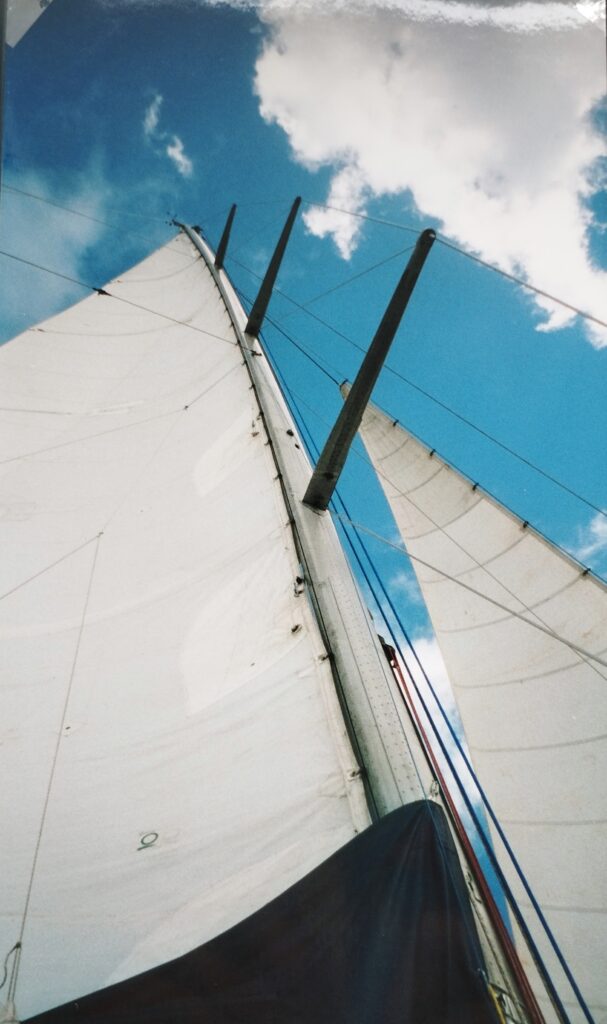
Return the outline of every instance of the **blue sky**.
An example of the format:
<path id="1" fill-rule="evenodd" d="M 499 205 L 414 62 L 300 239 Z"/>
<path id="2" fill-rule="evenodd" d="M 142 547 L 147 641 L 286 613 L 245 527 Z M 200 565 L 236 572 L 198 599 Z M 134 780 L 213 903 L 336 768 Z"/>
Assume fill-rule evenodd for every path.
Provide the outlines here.
<path id="1" fill-rule="evenodd" d="M 446 2 L 351 3 L 302 3 L 210 4 L 193 0 L 55 0 L 8 56 L 4 172 L 0 227 L 2 250 L 98 286 L 171 237 L 171 216 L 200 225 L 215 244 L 231 202 L 239 204 L 227 269 L 247 300 L 252 298 L 294 195 L 306 199 L 277 285 L 300 305 L 379 262 L 384 264 L 311 304 L 310 310 L 351 340 L 341 337 L 276 293 L 270 315 L 339 379 L 352 378 L 420 229 L 429 224 L 480 256 L 607 321 L 606 165 L 599 127 L 605 123 L 605 57 L 599 4 Z M 379 405 L 531 523 L 603 574 L 607 573 L 607 519 L 590 506 L 607 508 L 607 331 L 541 299 L 438 243 L 430 257 L 388 361 L 401 377 L 384 371 L 375 394 Z M 87 293 L 74 284 L 2 257 L 0 338 L 5 339 Z M 317 444 L 321 444 L 341 402 L 334 384 L 268 322 L 265 340 Z M 341 487 L 352 515 L 392 538 L 394 525 L 362 459 L 352 456 Z M 414 635 L 427 636 L 428 627 L 406 564 L 393 552 L 375 543 L 372 550 Z M 589 501 L 579 501 L 446 410 L 457 413 Z M 312 206 L 313 202 L 356 211 L 373 221 Z M 11 190 L 20 189 L 84 214 L 71 213 Z"/>

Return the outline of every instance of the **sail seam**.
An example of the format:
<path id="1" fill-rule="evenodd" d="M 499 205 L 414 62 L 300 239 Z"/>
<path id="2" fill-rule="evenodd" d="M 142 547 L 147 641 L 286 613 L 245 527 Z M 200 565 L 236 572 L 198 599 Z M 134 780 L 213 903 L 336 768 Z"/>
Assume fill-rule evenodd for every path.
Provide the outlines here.
<path id="1" fill-rule="evenodd" d="M 357 522 L 350 520 L 338 513 L 334 513 L 339 517 L 350 523 L 354 528 L 371 536 L 375 539 L 398 551 L 403 556 L 408 555 L 411 559 L 436 572 L 479 597 L 485 600 L 532 627 L 537 629 L 568 647 L 585 658 L 598 663 L 607 668 L 607 661 L 569 641 L 540 623 L 532 621 L 521 614 L 513 611 L 494 599 L 470 586 L 462 581 L 452 577 L 442 569 L 422 559 L 418 556 L 406 552 L 402 546 L 393 542 L 374 531 Z"/>
<path id="2" fill-rule="evenodd" d="M 219 378 L 192 399 L 188 399 L 185 404 L 173 409 L 143 419 L 113 427 L 105 430 L 75 438 L 49 446 L 0 460 L 0 465 L 7 464 L 91 440 L 121 431 L 133 428 L 176 415 L 188 409 L 232 372 L 237 368 L 233 365 Z M 87 417 L 86 413 L 75 414 L 82 418 Z M 99 413 L 91 413 L 87 415 L 96 415 Z"/>
<path id="3" fill-rule="evenodd" d="M 442 527 L 434 521 L 430 515 L 399 489 L 397 485 L 378 469 L 379 475 L 390 483 L 393 488 L 405 498 L 435 526 L 437 531 L 444 535 L 462 554 L 471 559 L 475 567 L 482 571 L 538 621 L 534 623 L 516 610 L 511 609 L 468 585 L 459 577 L 464 573 L 476 572 L 475 568 L 465 570 L 461 573 L 450 575 L 440 569 L 436 569 L 443 577 L 479 595 L 507 612 L 506 619 L 497 619 L 481 625 L 495 625 L 514 616 L 535 626 L 565 643 L 584 661 L 588 662 L 588 657 L 607 667 L 607 663 L 598 656 L 589 654 L 582 648 L 573 644 L 553 631 L 535 609 L 546 604 L 577 583 L 581 577 L 577 576 L 558 590 L 529 606 L 486 567 L 495 560 L 493 558 L 484 563 L 480 562 L 461 544 Z M 446 633 L 468 632 L 481 626 L 472 626 L 449 630 L 441 630 Z M 588 666 L 602 678 L 606 678 L 593 664 Z M 421 563 L 433 568 L 419 558 L 416 559 Z M 417 558 L 408 551 L 409 557 Z M 437 584 L 442 581 L 428 581 Z M 443 462 L 445 468 L 450 468 Z"/>
<path id="4" fill-rule="evenodd" d="M 100 437 L 139 426 L 171 416 L 175 416 L 177 412 L 183 411 L 182 410 L 171 410 L 167 412 L 156 414 L 150 417 L 130 423 L 124 424 L 111 428 L 81 437 L 72 439 L 49 446 L 20 454 L 6 459 L 0 460 L 0 465 L 7 464 L 50 452 L 76 444 L 96 439 Z M 87 414 L 81 414 L 82 417 Z"/>
<path id="5" fill-rule="evenodd" d="M 491 562 L 481 563 L 454 538 L 433 520 L 431 516 L 398 488 L 398 486 L 377 467 L 378 474 L 392 486 L 399 494 L 408 499 L 416 510 L 421 513 L 457 548 L 472 561 L 477 568 L 484 572 L 530 614 L 538 621 L 533 622 L 515 610 L 511 609 L 465 583 L 458 576 L 462 574 L 451 575 L 407 551 L 408 556 L 436 572 L 446 579 L 459 585 L 485 599 L 508 613 L 505 619 L 497 619 L 483 625 L 495 625 L 514 616 L 531 625 L 535 625 L 539 629 L 570 647 L 600 678 L 606 678 L 594 664 L 589 664 L 588 658 L 607 667 L 607 663 L 597 654 L 591 654 L 580 647 L 567 640 L 552 630 L 534 609 L 543 605 L 576 583 L 580 577 L 576 577 L 558 591 L 538 601 L 536 605 L 529 606 L 515 594 L 496 576 L 486 566 Z M 480 627 L 472 626 L 451 630 L 443 630 L 443 632 L 466 632 Z M 442 463 L 443 467 L 449 469 L 448 464 Z M 476 571 L 469 568 L 466 573 Z M 429 581 L 438 584 L 440 581 Z"/>
<path id="6" fill-rule="evenodd" d="M 424 540 L 431 537 L 437 532 L 442 530 L 446 532 L 447 528 L 452 526 L 457 523 L 482 503 L 484 497 L 480 496 L 473 504 L 441 526 L 436 526 L 432 529 L 418 534 L 410 534 L 408 539 L 413 541 Z M 386 475 L 378 470 L 388 484 L 395 492 L 394 498 L 397 500 L 401 497 L 407 498 L 415 490 L 420 489 L 423 485 L 410 491 L 405 492 L 398 489 Z M 507 553 L 519 544 L 525 537 L 521 537 L 487 561 L 483 566 Z M 420 509 L 425 516 L 427 514 Z"/>
<path id="7" fill-rule="evenodd" d="M 516 826 L 517 825 L 541 827 L 550 826 L 558 827 L 562 826 L 583 827 L 591 827 L 593 826 L 607 824 L 607 819 L 595 819 L 575 821 L 576 820 L 546 820 L 524 819 L 517 819 L 501 818 L 503 822 Z"/>
<path id="8" fill-rule="evenodd" d="M 607 739 L 607 734 L 601 734 L 571 741 L 551 743 L 539 745 L 508 747 L 484 747 L 476 746 L 470 748 L 480 753 L 496 754 L 505 753 L 521 753 L 544 750 L 569 748 L 592 744 Z"/>

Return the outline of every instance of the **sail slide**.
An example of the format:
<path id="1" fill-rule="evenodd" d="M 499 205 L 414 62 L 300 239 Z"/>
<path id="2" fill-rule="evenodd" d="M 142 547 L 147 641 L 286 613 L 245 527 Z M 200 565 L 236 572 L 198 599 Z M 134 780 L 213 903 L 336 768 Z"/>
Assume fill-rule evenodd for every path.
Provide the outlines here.
<path id="1" fill-rule="evenodd" d="M 606 864 L 607 815 L 605 782 L 607 767 L 607 589 L 581 567 L 437 457 L 378 408 L 369 405 L 360 432 L 387 497 L 419 582 L 455 694 L 475 769 L 594 1019 L 601 1021 L 607 1012 L 607 877 Z M 551 974 L 572 1022 L 586 1020 L 514 874 L 510 861 L 496 838 L 497 853 Z M 536 994 L 549 1018 L 546 996 L 540 990 Z M 520 957 L 530 963 L 523 948 Z"/>
<path id="2" fill-rule="evenodd" d="M 310 530 L 327 564 L 323 608 L 337 608 L 322 630 L 286 500 L 298 464 L 300 496 L 311 472 L 260 347 L 237 331 L 216 274 L 182 233 L 130 271 L 72 308 L 33 328 L 0 349 L 2 534 L 0 605 L 3 669 L 0 750 L 2 842 L 0 846 L 0 957 L 7 974 L 0 988 L 5 1020 L 45 1017 L 102 1021 L 255 1020 L 253 993 L 268 1001 L 265 1020 L 310 1020 L 289 1003 L 300 950 L 312 963 L 313 974 L 300 977 L 300 990 L 328 983 L 332 969 L 358 972 L 362 956 L 378 1000 L 393 1000 L 384 1015 L 369 996 L 355 1018 L 363 1024 L 408 1020 L 406 1009 L 422 992 L 440 994 L 436 1022 L 494 1024 L 497 1018 L 483 978 L 483 962 L 440 809 L 426 801 L 423 769 L 414 763 L 413 728 L 404 724 L 385 681 L 394 682 L 328 518 L 306 511 Z M 346 665 L 349 685 L 367 685 L 346 726 L 344 694 L 336 691 L 335 666 Z M 278 470 L 270 428 L 286 447 L 290 480 Z M 419 955 L 405 975 L 401 954 L 419 941 Z M 352 909 L 346 920 L 326 920 L 347 903 Z M 352 1000 L 332 1020 L 352 1021 Z M 339 646 L 348 629 L 353 638 L 349 656 Z M 275 966 L 265 974 L 254 967 L 261 957 Z M 225 984 L 224 1017 L 215 1012 Z M 149 984 L 157 1014 L 145 1002 Z M 269 415 L 257 403 L 261 388 Z"/>

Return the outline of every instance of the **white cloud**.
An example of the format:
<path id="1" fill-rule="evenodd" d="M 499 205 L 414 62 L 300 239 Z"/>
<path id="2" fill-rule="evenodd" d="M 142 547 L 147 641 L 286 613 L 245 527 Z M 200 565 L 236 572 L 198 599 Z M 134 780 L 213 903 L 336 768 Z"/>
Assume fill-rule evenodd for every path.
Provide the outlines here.
<path id="1" fill-rule="evenodd" d="M 149 137 L 155 135 L 158 127 L 160 112 L 160 108 L 164 98 L 159 94 L 156 95 L 151 102 L 145 112 L 143 124 L 144 134 Z"/>
<path id="2" fill-rule="evenodd" d="M 269 12 L 264 8 L 270 35 L 256 65 L 256 86 L 263 118 L 284 128 L 296 159 L 310 168 L 329 166 L 335 169 L 327 205 L 338 206 L 350 201 L 359 212 L 369 197 L 410 192 L 420 212 L 441 221 L 444 233 L 506 271 L 527 277 L 538 287 L 606 320 L 607 273 L 595 267 L 589 254 L 587 233 L 592 219 L 585 200 L 598 186 L 597 163 L 605 144 L 588 116 L 604 89 L 604 45 L 600 32 L 569 4 L 470 5 L 429 1 L 421 8 L 430 23 L 375 10 L 374 17 Z M 331 233 L 346 259 L 357 243 L 360 223 L 331 211 L 313 211 L 305 216 L 308 228 L 319 235 Z M 571 322 L 575 314 L 537 295 L 534 306 L 544 319 L 540 329 L 553 330 Z M 590 324 L 587 332 L 594 345 L 607 345 L 607 331 Z M 531 13 L 556 29 L 549 33 L 531 32 Z M 522 32 L 500 31 L 516 12 Z"/>
<path id="3" fill-rule="evenodd" d="M 346 166 L 333 177 L 326 205 L 335 209 L 313 208 L 304 212 L 303 220 L 311 232 L 319 237 L 324 237 L 328 234 L 332 235 L 343 259 L 349 259 L 356 246 L 361 229 L 361 221 L 339 211 L 343 209 L 355 213 L 363 211 L 365 203 L 365 184 L 364 177 L 355 166 Z"/>
<path id="4" fill-rule="evenodd" d="M 604 0 L 581 0 L 577 4 L 566 0 L 98 0 L 106 6 L 138 6 L 157 7 L 169 5 L 191 7 L 196 3 L 202 7 L 229 7 L 239 10 L 258 10 L 265 13 L 317 13 L 328 14 L 393 12 L 420 21 L 440 21 L 451 24 L 484 25 L 495 25 L 509 31 L 535 31 L 545 28 L 577 28 L 583 18 L 596 24 L 604 20 Z"/>
<path id="5" fill-rule="evenodd" d="M 410 660 L 409 667 L 422 692 L 426 691 L 425 673 L 436 692 L 446 713 L 461 732 L 461 728 L 451 685 L 438 643 L 433 635 L 419 636 L 413 641 L 413 645 L 423 667 L 423 671 L 414 659 Z M 433 709 L 431 696 L 426 697 L 429 707 Z"/>
<path id="6" fill-rule="evenodd" d="M 408 572 L 403 570 L 400 570 L 390 578 L 388 584 L 391 593 L 402 595 L 411 603 L 416 604 L 423 604 L 423 599 L 413 571 Z"/>
<path id="7" fill-rule="evenodd" d="M 145 111 L 142 125 L 144 136 L 154 147 L 156 152 L 166 155 L 173 164 L 180 175 L 184 177 L 191 177 L 194 169 L 193 161 L 186 155 L 183 141 L 180 137 L 159 128 L 160 112 L 164 99 L 162 95 L 157 92 L 151 101 Z"/>
<path id="8" fill-rule="evenodd" d="M 579 542 L 577 547 L 574 552 L 577 558 L 584 564 L 598 556 L 602 555 L 607 552 L 607 517 L 601 513 L 597 513 L 586 527 L 580 531 Z"/>
<path id="9" fill-rule="evenodd" d="M 190 177 L 193 172 L 193 164 L 190 158 L 185 154 L 182 140 L 177 136 L 173 136 L 172 142 L 166 146 L 166 153 L 175 165 L 179 173 L 185 177 Z"/>

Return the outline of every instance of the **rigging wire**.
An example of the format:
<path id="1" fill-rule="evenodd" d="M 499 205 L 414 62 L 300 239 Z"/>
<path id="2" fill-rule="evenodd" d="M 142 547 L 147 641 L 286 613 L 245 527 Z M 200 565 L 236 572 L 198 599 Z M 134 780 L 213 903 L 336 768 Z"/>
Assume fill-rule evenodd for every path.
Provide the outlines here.
<path id="1" fill-rule="evenodd" d="M 325 366 L 311 353 L 284 330 L 273 317 L 266 313 L 265 320 L 269 323 L 280 333 L 298 350 L 330 380 L 338 387 L 343 381 L 343 377 L 339 378 L 333 375 L 326 367 L 329 366 L 338 374 L 340 370 L 325 360 Z M 252 300 L 240 289 L 235 286 L 235 290 L 238 296 L 244 304 L 248 304 L 249 308 L 252 306 Z"/>
<path id="2" fill-rule="evenodd" d="M 385 368 L 448 412 L 484 437 L 574 498 L 601 515 L 607 517 L 607 513 L 604 508 L 594 503 L 567 485 L 515 451 L 426 391 L 407 379 L 387 364 Z M 339 380 L 317 361 L 317 357 L 311 354 L 310 350 L 294 339 L 275 318 L 266 313 L 266 319 L 270 324 L 334 383 L 340 386 L 345 379 L 338 368 L 324 360 L 327 365 L 340 376 Z M 364 349 L 335 329 L 331 327 L 338 335 L 349 341 L 363 353 Z M 398 419 L 378 405 L 377 407 L 396 424 L 400 423 Z M 407 427 L 409 433 L 417 440 L 428 447 L 432 447 Z M 238 290 L 239 296 L 246 301 L 251 302 L 243 292 Z M 469 479 L 465 473 L 456 466 L 453 467 L 462 475 Z M 321 320 L 311 311 L 305 310 L 315 319 Z M 437 449 L 432 448 L 440 457 L 444 458 Z M 483 489 L 489 496 L 493 497 L 489 491 Z M 558 545 L 551 541 L 560 550 L 564 550 Z M 565 552 L 569 557 L 573 557 L 569 552 Z"/>
<path id="3" fill-rule="evenodd" d="M 0 250 L 1 255 L 36 269 L 78 285 L 101 296 L 105 296 L 166 320 L 177 325 L 182 326 L 211 338 L 236 346 L 237 342 L 233 339 L 223 337 L 196 326 L 189 322 L 170 316 L 170 315 L 135 302 L 124 297 L 109 292 L 105 289 L 94 286 L 79 279 L 66 275 L 37 263 L 3 250 Z M 43 329 L 34 327 L 26 329 L 42 331 Z"/>
<path id="4" fill-rule="evenodd" d="M 488 262 L 457 245 L 439 234 L 436 239 L 444 246 L 459 253 L 474 262 L 496 273 L 527 290 L 546 298 L 586 319 L 607 328 L 607 322 L 552 294 Z"/>
<path id="5" fill-rule="evenodd" d="M 389 256 L 364 269 L 357 273 L 348 277 L 332 287 L 321 292 L 301 304 L 295 303 L 302 311 L 309 312 L 309 306 L 315 303 L 366 275 L 397 258 L 413 250 L 416 246 L 409 246 L 393 253 Z M 287 313 L 283 320 L 290 316 L 294 315 L 294 313 Z M 284 297 L 289 299 L 292 303 L 295 301 L 285 294 Z"/>
<path id="6" fill-rule="evenodd" d="M 372 537 L 376 540 L 425 567 L 440 574 L 443 578 L 461 587 L 476 596 L 482 598 L 499 609 L 527 624 L 567 647 L 585 659 L 589 659 L 607 668 L 607 660 L 591 652 L 568 640 L 540 622 L 528 619 L 522 613 L 510 608 L 505 604 L 475 588 L 430 562 L 405 550 L 404 546 L 392 541 L 362 524 L 355 521 L 348 520 L 349 524 L 355 529 Z M 334 513 L 339 517 L 339 513 Z"/>
<path id="7" fill-rule="evenodd" d="M 599 514 L 607 518 L 607 511 L 603 508 L 581 495 L 572 488 L 516 451 L 427 390 L 416 384 L 386 361 L 383 367 L 396 378 L 424 396 L 433 403 L 514 458 Z M 365 355 L 367 351 L 358 343 L 275 286 L 275 291 L 313 319 L 350 344 Z M 311 358 L 310 354 L 285 331 L 274 318 L 272 323 L 288 340 Z M 253 276 L 262 279 L 254 272 L 234 258 L 234 263 Z M 382 410 L 396 422 L 400 422 L 388 412 Z M 345 379 L 341 376 L 340 385 Z"/>
<path id="8" fill-rule="evenodd" d="M 304 199 L 302 200 L 305 205 L 340 213 L 359 219 L 370 222 L 379 224 L 383 226 L 388 226 L 416 234 L 420 233 L 421 228 L 402 224 L 403 223 L 390 221 L 386 219 L 377 217 L 357 211 L 349 210 L 331 205 Z"/>
<path id="9" fill-rule="evenodd" d="M 449 752 L 415 680 L 408 666 L 400 644 L 384 613 L 376 592 L 346 527 L 342 522 L 344 535 L 390 634 L 392 640 L 406 668 L 417 696 L 439 744 L 441 750 L 495 873 L 538 967 L 546 989 L 564 1021 L 569 1020 L 555 987 L 524 919 L 518 903 L 505 877 L 484 827 L 481 823 Z M 394 607 L 375 564 L 362 538 L 355 534 L 396 621 L 414 657 L 451 733 L 455 735 L 445 710 Z M 293 394 L 273 360 L 276 375 L 280 379 L 297 415 L 297 419 L 303 428 L 302 436 L 311 456 L 318 451 L 294 399 Z M 585 1005 L 565 962 L 561 957 L 561 964 L 584 1010 Z M 346 513 L 346 521 L 354 526 L 348 515 L 348 508 L 336 488 L 335 496 Z M 480 793 L 482 791 L 471 765 L 465 761 L 468 770 Z M 337 512 L 336 503 L 332 500 L 331 513 L 343 522 L 344 518 Z M 518 869 L 518 865 L 510 848 L 505 844 L 514 866 Z M 533 900 L 533 895 L 523 874 L 522 879 L 526 890 Z M 548 937 L 554 948 L 555 942 L 548 930 Z M 560 949 L 556 945 L 556 953 L 560 955 Z M 540 921 L 546 926 L 540 915 Z"/>
<path id="10" fill-rule="evenodd" d="M 109 223 L 104 220 L 70 206 L 65 205 L 33 192 L 19 188 L 15 186 L 2 183 L 2 191 L 7 191 L 30 198 L 74 215 L 97 223 L 124 231 L 124 225 L 118 225 Z M 137 218 L 149 224 L 150 220 L 167 225 L 169 221 L 163 218 L 156 217 L 151 214 L 142 214 L 136 213 L 130 210 L 119 210 L 115 207 L 111 208 L 122 216 L 128 216 Z"/>
<path id="11" fill-rule="evenodd" d="M 299 429 L 305 446 L 312 461 L 318 460 L 319 452 L 285 378 L 272 359 L 271 365 L 288 399 L 292 408 L 295 421 Z M 349 531 L 342 526 L 342 531 L 355 560 L 380 611 L 382 618 L 386 621 L 379 604 L 375 590 L 353 541 L 352 537 L 357 535 Z M 430 813 L 430 820 L 438 842 L 441 855 L 448 873 L 454 882 L 456 881 L 453 866 L 449 857 L 446 853 L 438 831 L 434 817 Z M 464 904 L 464 898 L 460 899 L 459 887 L 456 885 L 460 907 L 463 912 L 463 919 L 470 935 L 474 937 L 475 933 L 468 921 L 466 910 L 471 904 Z M 406 739 L 421 789 L 427 802 L 428 798 L 421 774 L 417 766 L 413 751 Z M 347 508 L 337 488 L 331 503 L 333 511 L 337 499 L 347 514 Z M 458 784 L 459 789 L 462 785 L 461 780 L 456 776 L 455 767 L 449 760 L 449 766 Z M 491 947 L 504 982 L 503 970 L 487 935 L 486 937 Z M 419 733 L 417 726 L 413 724 L 423 749 L 424 742 Z M 385 622 L 391 637 L 396 642 L 393 632 L 388 622 Z M 434 779 L 437 779 L 431 762 L 426 758 Z M 405 658 L 400 652 L 407 671 L 411 674 Z M 374 565 L 367 554 L 371 568 L 377 573 Z M 365 550 L 364 545 L 358 538 L 361 547 Z"/>
<path id="12" fill-rule="evenodd" d="M 90 600 L 98 559 L 100 543 L 103 534 L 99 533 L 96 538 L 96 544 L 93 552 L 73 656 L 53 755 L 30 872 L 18 940 L 19 954 L 22 947 L 42 840 L 50 803 L 51 793 L 56 772 L 61 744 L 64 735 L 66 718 L 74 681 Z M 15 1000 L 15 993 L 18 981 L 20 961 L 19 956 L 8 992 L 9 1003 Z"/>
<path id="13" fill-rule="evenodd" d="M 6 191 L 35 200 L 49 206 L 101 225 L 145 239 L 149 242 L 149 234 L 138 231 L 132 228 L 125 228 L 124 224 L 116 224 L 88 213 L 73 206 L 68 206 L 57 201 L 33 192 L 3 183 L 0 191 Z M 168 214 L 166 219 L 149 214 L 143 214 L 110 206 L 109 209 L 123 217 L 127 216 L 137 218 L 149 225 L 150 221 L 171 227 L 175 218 Z M 248 201 L 239 205 L 247 208 L 266 205 L 278 205 L 283 201 L 274 198 L 268 200 Z M 230 207 L 225 205 L 216 209 L 205 217 L 205 223 L 218 217 Z"/>
<path id="14" fill-rule="evenodd" d="M 493 264 L 488 262 L 457 245 L 447 237 L 437 233 L 437 241 L 441 242 L 445 247 L 450 248 L 471 260 L 515 283 L 520 286 L 552 301 L 572 311 L 583 318 L 594 322 L 607 328 L 607 322 L 548 292 L 521 278 L 515 276 Z M 342 213 L 357 218 L 406 231 L 419 233 L 419 229 L 406 225 L 354 211 L 319 203 L 304 199 L 304 204 Z"/>
<path id="15" fill-rule="evenodd" d="M 386 362 L 385 367 L 389 372 L 485 438 L 568 494 L 603 516 L 607 516 L 606 511 L 507 445 L 439 399 L 407 378 Z M 0 250 L 1 255 L 63 279 L 99 294 L 111 294 L 94 286 L 4 250 Z M 365 352 L 364 348 L 333 326 L 299 303 L 277 287 L 273 289 L 308 315 L 354 346 L 358 351 Z M 234 344 L 232 340 L 219 337 L 185 322 L 138 304 L 119 296 L 111 295 L 111 297 L 206 335 Z M 287 339 L 336 384 L 341 384 L 343 380 L 339 380 L 331 375 L 325 368 L 274 320 L 274 325 Z M 262 279 L 254 272 L 234 258 L 234 263 L 256 278 Z M 340 287 L 350 282 L 345 280 Z M 367 273 L 376 267 L 369 267 Z"/>
<path id="16" fill-rule="evenodd" d="M 524 622 L 560 642 L 574 651 L 583 659 L 587 659 L 607 667 L 607 662 L 599 656 L 591 653 L 566 639 L 545 625 L 540 620 L 536 622 L 526 618 L 523 614 L 510 608 L 502 603 L 465 583 L 456 577 L 451 576 L 436 566 L 425 561 L 419 557 L 411 554 L 401 545 L 391 541 L 379 534 L 375 533 L 363 525 L 352 522 L 352 527 L 357 528 L 404 555 L 430 569 L 437 572 L 450 581 L 459 585 L 477 596 L 485 599 L 510 615 L 519 618 Z M 592 570 L 589 570 L 551 540 L 545 537 L 537 530 L 533 528 L 536 533 L 560 552 L 577 563 L 585 573 L 589 573 L 603 583 L 607 583 L 600 575 Z M 368 456 L 354 447 L 350 450 L 363 462 L 370 467 L 376 474 L 395 486 L 391 480 L 379 469 L 375 467 Z M 326 426 L 329 422 L 302 397 L 297 395 L 298 400 L 320 421 Z M 529 613 L 534 615 L 539 619 L 538 615 L 532 609 L 526 608 Z M 478 568 L 487 568 L 476 562 Z M 464 476 L 458 468 L 454 466 L 457 472 Z M 489 497 L 493 497 L 490 493 L 483 490 Z M 472 557 L 469 553 L 462 548 L 465 554 Z M 512 512 L 517 519 L 521 518 Z M 295 394 L 291 388 L 290 393 Z M 517 601 L 516 595 L 512 594 Z M 599 673 L 603 679 L 603 674 Z"/>
<path id="17" fill-rule="evenodd" d="M 594 322 L 601 326 L 607 327 L 607 322 L 552 294 L 506 271 L 459 246 L 449 238 L 437 233 L 437 241 L 474 262 L 500 275 L 523 288 L 529 290 L 558 304 L 584 318 Z M 124 225 L 118 225 L 49 199 L 38 194 L 3 183 L 1 191 L 7 191 L 33 199 L 104 226 L 124 231 Z M 419 228 L 355 211 L 303 199 L 306 205 L 341 213 L 345 215 L 412 233 L 419 233 Z M 167 220 L 126 210 L 115 210 L 122 216 L 136 217 L 149 223 L 150 220 L 168 225 L 172 223 L 171 219 Z M 273 199 L 271 200 L 251 201 L 240 205 L 248 206 L 273 205 L 283 201 Z M 145 237 L 142 233 L 128 229 L 130 233 Z M 322 296 L 316 296 L 309 302 L 314 302 Z"/>
<path id="18" fill-rule="evenodd" d="M 134 228 L 112 222 L 39 195 L 16 187 L 2 184 L 2 190 L 35 200 L 46 205 L 113 230 L 145 240 L 149 244 L 150 238 L 149 233 L 145 233 Z M 146 216 L 114 208 L 116 212 L 123 216 L 137 217 L 147 222 L 151 220 L 158 224 L 171 225 L 170 219 L 162 220 L 151 215 Z M 167 242 L 167 247 L 172 248 Z"/>
<path id="19" fill-rule="evenodd" d="M 367 548 L 359 537 L 359 541 L 397 623 L 411 650 L 470 775 L 493 822 L 515 869 L 583 1012 L 591 1024 L 592 1019 L 579 988 L 533 893 L 510 845 L 502 830 L 445 710 L 396 611 Z M 414 689 L 428 719 L 452 774 L 505 894 L 537 964 L 542 967 L 541 974 L 548 993 L 564 1020 L 569 1020 L 564 1007 L 523 917 L 518 903 L 503 873 L 491 844 L 469 798 L 462 781 L 414 678 L 408 669 Z M 346 537 L 377 605 L 385 621 L 380 602 L 349 537 Z M 388 622 L 386 624 L 403 663 L 407 664 L 398 640 Z M 332 514 L 342 521 L 346 520 L 358 533 L 358 526 L 347 516 L 342 516 L 333 504 Z M 347 514 L 347 508 L 342 498 L 338 495 L 339 501 Z M 287 394 L 292 394 L 287 386 Z"/>

